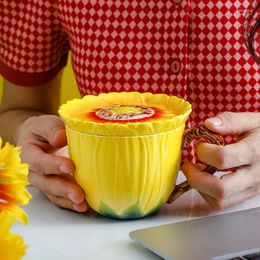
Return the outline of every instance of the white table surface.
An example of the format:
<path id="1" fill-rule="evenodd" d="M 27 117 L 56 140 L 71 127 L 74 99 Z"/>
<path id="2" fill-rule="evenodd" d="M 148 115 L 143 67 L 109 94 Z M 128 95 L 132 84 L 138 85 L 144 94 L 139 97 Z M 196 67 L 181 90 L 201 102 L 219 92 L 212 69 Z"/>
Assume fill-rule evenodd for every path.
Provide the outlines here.
<path id="1" fill-rule="evenodd" d="M 24 260 L 84 260 L 88 259 L 139 260 L 145 259 L 149 260 L 162 259 L 157 256 L 129 238 L 128 233 L 133 230 L 156 225 L 193 219 L 194 218 L 226 213 L 260 206 L 260 196 L 254 197 L 239 205 L 220 212 L 212 212 L 195 190 L 191 190 L 170 205 L 165 205 L 157 214 L 143 219 L 135 220 L 115 220 L 106 218 L 99 216 L 90 216 L 85 213 L 78 213 L 67 210 L 61 209 L 50 203 L 40 192 L 33 188 L 28 189 L 34 197 L 25 208 L 29 216 L 29 225 L 24 225 L 17 222 L 11 230 L 23 236 L 26 242 L 29 246 Z"/>

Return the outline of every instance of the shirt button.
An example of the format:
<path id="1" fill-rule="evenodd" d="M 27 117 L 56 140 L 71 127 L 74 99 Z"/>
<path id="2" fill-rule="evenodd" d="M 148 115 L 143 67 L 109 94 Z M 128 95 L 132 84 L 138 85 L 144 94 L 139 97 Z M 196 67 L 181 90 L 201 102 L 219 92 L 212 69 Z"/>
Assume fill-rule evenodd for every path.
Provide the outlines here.
<path id="1" fill-rule="evenodd" d="M 176 58 L 172 60 L 171 65 L 171 71 L 176 75 L 180 72 L 181 68 L 181 64 L 179 59 L 177 58 Z"/>
<path id="2" fill-rule="evenodd" d="M 183 1 L 181 0 L 173 0 L 173 3 L 177 5 L 181 3 Z"/>

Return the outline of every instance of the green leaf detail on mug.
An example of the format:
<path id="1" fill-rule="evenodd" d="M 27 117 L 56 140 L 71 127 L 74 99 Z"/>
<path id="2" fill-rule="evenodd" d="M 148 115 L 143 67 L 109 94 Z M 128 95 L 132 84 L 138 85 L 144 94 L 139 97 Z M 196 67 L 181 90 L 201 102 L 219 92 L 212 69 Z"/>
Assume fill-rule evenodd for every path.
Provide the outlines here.
<path id="1" fill-rule="evenodd" d="M 109 218 L 119 218 L 119 217 L 116 212 L 105 203 L 102 201 L 100 202 L 99 213 L 102 215 Z"/>
<path id="2" fill-rule="evenodd" d="M 102 200 L 100 203 L 99 213 L 104 216 L 106 217 L 120 219 L 135 219 L 142 218 L 146 216 L 150 215 L 156 212 L 164 205 L 165 201 L 161 198 L 156 206 L 151 210 L 149 212 L 145 214 L 142 212 L 138 202 L 135 203 L 124 211 L 121 215 L 117 214 L 115 211 L 104 202 Z"/>
<path id="3" fill-rule="evenodd" d="M 128 219 L 135 219 L 143 217 L 143 215 L 139 206 L 139 203 L 137 202 L 131 206 L 127 209 L 125 210 L 121 216 L 123 217 L 121 218 Z"/>

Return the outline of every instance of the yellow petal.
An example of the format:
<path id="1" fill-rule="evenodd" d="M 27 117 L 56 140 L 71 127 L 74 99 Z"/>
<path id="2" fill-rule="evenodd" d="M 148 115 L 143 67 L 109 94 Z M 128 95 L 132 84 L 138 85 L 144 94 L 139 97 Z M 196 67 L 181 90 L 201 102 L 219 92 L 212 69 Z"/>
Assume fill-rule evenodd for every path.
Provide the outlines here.
<path id="1" fill-rule="evenodd" d="M 0 230 L 3 232 L 5 232 L 9 231 L 15 220 L 14 216 L 11 215 L 4 211 L 3 210 L 2 212 L 0 208 Z"/>
<path id="2" fill-rule="evenodd" d="M 8 143 L 1 149 L 2 141 L 1 139 L 0 146 L 0 161 L 1 165 L 0 172 L 0 208 L 13 215 L 17 214 L 16 219 L 24 223 L 27 223 L 27 215 L 23 210 L 18 208 L 19 205 L 24 205 L 28 203 L 31 198 L 30 193 L 25 189 L 28 184 L 27 175 L 28 177 L 29 168 L 27 164 L 21 163 L 20 154 L 20 148 L 14 146 Z"/>
<path id="3" fill-rule="evenodd" d="M 0 231 L 0 252 L 1 260 L 20 260 L 25 254 L 27 246 L 24 242 L 21 236 L 14 234 L 12 234 L 8 232 L 4 232 Z"/>
<path id="4" fill-rule="evenodd" d="M 25 185 L 24 185 L 20 183 L 7 183 L 1 184 L 0 182 L 0 199 L 5 200 L 7 200 L 1 196 L 8 197 L 15 199 L 19 201 L 17 204 L 23 205 L 27 204 L 31 197 L 30 193 L 25 189 Z"/>
<path id="5" fill-rule="evenodd" d="M 2 148 L 2 140 L 0 137 L 0 256 L 1 260 L 20 260 L 24 255 L 27 247 L 22 239 L 19 235 L 11 234 L 10 229 L 16 219 L 17 220 L 27 224 L 28 220 L 28 216 L 18 205 L 27 204 L 31 196 L 25 187 L 28 183 L 27 177 L 28 175 L 28 165 L 21 163 L 20 154 L 20 149 L 8 143 Z"/>
<path id="6" fill-rule="evenodd" d="M 5 203 L 1 203 L 0 206 L 0 211 L 2 208 L 2 210 L 11 215 L 18 221 L 22 222 L 24 224 L 28 224 L 28 216 L 25 211 L 17 206 L 11 204 Z"/>

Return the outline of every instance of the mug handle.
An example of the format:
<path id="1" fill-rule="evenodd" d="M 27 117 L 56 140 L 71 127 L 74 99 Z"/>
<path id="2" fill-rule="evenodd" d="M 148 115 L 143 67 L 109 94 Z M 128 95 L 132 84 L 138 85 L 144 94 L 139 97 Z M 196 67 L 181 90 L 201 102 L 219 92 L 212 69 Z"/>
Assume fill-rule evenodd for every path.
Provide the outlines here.
<path id="1" fill-rule="evenodd" d="M 213 132 L 206 128 L 207 127 L 203 124 L 197 127 L 191 128 L 184 131 L 182 145 L 182 150 L 185 150 L 191 142 L 195 139 L 202 139 L 202 140 L 212 144 L 220 145 L 224 145 L 224 142 L 223 137 Z M 188 181 L 185 181 L 177 185 L 170 195 L 168 200 L 167 203 L 171 203 L 174 201 L 187 191 L 193 188 L 189 185 Z M 212 166 L 208 165 L 207 165 L 205 169 L 203 171 L 213 175 L 217 170 L 218 169 Z"/>

